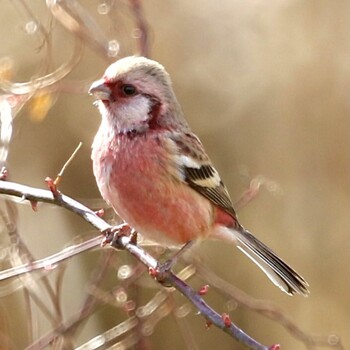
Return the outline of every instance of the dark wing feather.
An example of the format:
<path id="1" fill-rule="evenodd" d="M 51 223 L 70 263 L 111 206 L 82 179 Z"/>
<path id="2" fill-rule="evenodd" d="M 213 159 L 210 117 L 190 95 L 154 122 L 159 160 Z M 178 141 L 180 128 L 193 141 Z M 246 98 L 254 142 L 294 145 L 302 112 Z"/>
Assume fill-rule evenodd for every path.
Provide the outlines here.
<path id="1" fill-rule="evenodd" d="M 236 215 L 229 195 L 218 173 L 212 165 L 209 158 L 206 154 L 202 145 L 195 135 L 189 133 L 187 134 L 171 134 L 170 138 L 169 151 L 173 156 L 175 160 L 173 173 L 177 179 L 185 182 L 192 188 L 221 208 L 231 216 L 236 219 Z M 308 284 L 304 279 L 266 246 L 240 225 L 237 223 L 235 234 L 237 241 L 238 248 L 257 264 L 271 280 L 274 283 L 287 293 L 291 295 L 295 293 L 299 293 L 305 296 L 308 294 Z M 180 167 L 181 171 L 177 171 Z"/>
<path id="2" fill-rule="evenodd" d="M 187 133 L 180 136 L 174 135 L 172 138 L 179 150 L 179 153 L 184 157 L 188 157 L 188 161 L 183 161 L 181 166 L 185 182 L 192 188 L 221 208 L 236 219 L 236 215 L 229 194 L 216 169 L 213 167 L 209 158 L 205 152 L 204 148 L 199 140 L 195 135 Z"/>

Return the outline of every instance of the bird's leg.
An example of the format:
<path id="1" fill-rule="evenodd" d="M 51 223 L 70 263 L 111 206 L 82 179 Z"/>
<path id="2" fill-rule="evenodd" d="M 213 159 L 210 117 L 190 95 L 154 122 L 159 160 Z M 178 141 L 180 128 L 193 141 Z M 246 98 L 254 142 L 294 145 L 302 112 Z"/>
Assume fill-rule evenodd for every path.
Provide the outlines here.
<path id="1" fill-rule="evenodd" d="M 167 260 L 163 263 L 159 263 L 156 269 L 156 277 L 158 281 L 161 281 L 166 279 L 166 275 L 171 269 L 178 261 L 180 257 L 194 245 L 196 241 L 194 240 L 188 242 L 169 259 Z"/>
<path id="2" fill-rule="evenodd" d="M 130 236 L 130 242 L 134 244 L 137 244 L 137 233 L 135 230 L 125 223 L 124 224 L 116 226 L 114 226 L 104 231 L 103 233 L 105 237 L 101 244 L 102 247 L 109 243 L 112 247 L 119 249 L 123 249 L 122 248 L 118 243 L 118 238 L 121 236 Z"/>

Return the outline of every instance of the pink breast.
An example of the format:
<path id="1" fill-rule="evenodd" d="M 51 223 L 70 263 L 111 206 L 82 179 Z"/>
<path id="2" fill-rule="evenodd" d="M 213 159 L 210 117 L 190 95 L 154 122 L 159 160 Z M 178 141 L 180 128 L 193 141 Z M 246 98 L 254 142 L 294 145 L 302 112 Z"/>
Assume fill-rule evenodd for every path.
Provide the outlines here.
<path id="1" fill-rule="evenodd" d="M 159 139 L 140 136 L 131 138 L 124 135 L 117 139 L 112 147 L 106 148 L 94 159 L 94 171 L 102 195 L 113 207 L 120 216 L 124 220 L 147 238 L 158 241 L 170 241 L 174 243 L 183 243 L 201 236 L 207 235 L 212 225 L 213 217 L 213 210 L 209 201 L 185 184 L 172 176 L 167 169 L 168 157 Z"/>

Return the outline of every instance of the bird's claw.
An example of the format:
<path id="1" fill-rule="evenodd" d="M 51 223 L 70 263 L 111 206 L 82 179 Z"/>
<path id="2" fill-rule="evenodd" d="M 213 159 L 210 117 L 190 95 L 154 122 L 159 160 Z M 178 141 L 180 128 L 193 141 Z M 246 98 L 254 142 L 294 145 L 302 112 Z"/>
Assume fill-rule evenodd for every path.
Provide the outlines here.
<path id="1" fill-rule="evenodd" d="M 137 232 L 128 225 L 126 224 L 122 224 L 124 225 L 114 226 L 109 228 L 103 231 L 103 234 L 105 237 L 101 243 L 101 247 L 103 247 L 108 244 L 113 247 L 117 249 L 124 249 L 124 247 L 120 244 L 119 239 L 122 236 L 130 236 L 130 241 L 131 243 L 136 245 L 137 243 Z"/>
<path id="2" fill-rule="evenodd" d="M 155 279 L 159 282 L 163 284 L 163 286 L 167 287 L 171 287 L 171 286 L 167 281 L 169 274 L 174 263 L 172 259 L 169 259 L 163 263 L 159 263 L 153 273 Z"/>

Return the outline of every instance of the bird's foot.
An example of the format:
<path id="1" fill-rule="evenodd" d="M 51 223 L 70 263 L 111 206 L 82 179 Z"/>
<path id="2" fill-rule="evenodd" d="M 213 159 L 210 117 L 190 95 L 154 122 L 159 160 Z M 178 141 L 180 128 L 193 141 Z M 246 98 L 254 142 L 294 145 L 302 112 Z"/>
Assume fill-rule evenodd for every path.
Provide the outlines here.
<path id="1" fill-rule="evenodd" d="M 167 283 L 167 280 L 171 271 L 171 269 L 176 262 L 177 261 L 173 261 L 173 259 L 169 259 L 163 263 L 158 263 L 157 267 L 152 269 L 151 267 L 149 270 L 150 275 L 154 278 L 159 282 L 163 284 L 163 286 L 167 287 L 171 287 L 171 285 Z"/>
<path id="2" fill-rule="evenodd" d="M 107 229 L 102 232 L 105 237 L 101 243 L 101 247 L 102 247 L 108 244 L 113 247 L 117 249 L 124 249 L 124 247 L 120 245 L 119 240 L 120 237 L 125 236 L 130 237 L 130 243 L 137 245 L 137 232 L 127 224 L 121 224 L 123 225 L 114 226 Z"/>
<path id="3" fill-rule="evenodd" d="M 167 285 L 166 281 L 172 268 L 178 261 L 180 257 L 194 245 L 195 241 L 189 241 L 174 255 L 163 263 L 159 263 L 157 267 L 156 268 L 151 270 L 150 273 L 157 281 L 161 283 L 165 286 L 169 286 L 171 285 Z"/>

